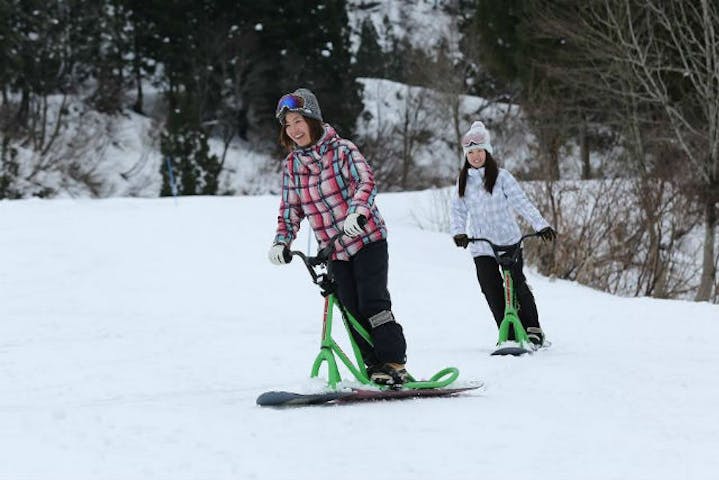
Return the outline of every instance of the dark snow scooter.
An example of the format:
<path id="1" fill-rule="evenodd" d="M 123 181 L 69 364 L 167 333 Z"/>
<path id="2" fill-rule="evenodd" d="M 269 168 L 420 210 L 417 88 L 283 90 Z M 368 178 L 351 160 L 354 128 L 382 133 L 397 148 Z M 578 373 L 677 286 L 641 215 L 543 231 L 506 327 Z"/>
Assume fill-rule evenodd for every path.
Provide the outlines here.
<path id="1" fill-rule="evenodd" d="M 411 377 L 409 382 L 395 386 L 378 385 L 371 382 L 368 376 L 360 350 L 349 329 L 353 329 L 372 346 L 371 336 L 341 303 L 336 294 L 336 284 L 332 275 L 326 268 L 327 263 L 335 248 L 335 243 L 342 234 L 340 233 L 332 238 L 327 246 L 322 249 L 313 257 L 306 256 L 303 252 L 285 250 L 285 261 L 289 263 L 295 255 L 304 262 L 315 284 L 319 286 L 325 299 L 322 336 L 320 350 L 311 369 L 311 377 L 317 377 L 323 363 L 327 363 L 328 379 L 328 392 L 305 394 L 283 391 L 271 391 L 263 393 L 255 400 L 259 406 L 278 407 L 325 404 L 329 403 L 336 404 L 373 400 L 387 400 L 422 397 L 432 397 L 451 396 L 458 393 L 482 387 L 483 382 L 473 382 L 460 387 L 446 388 L 458 378 L 459 372 L 457 368 L 449 367 L 438 372 L 428 380 L 416 380 Z M 333 306 L 339 307 L 354 354 L 355 363 L 348 357 L 332 337 Z M 338 368 L 337 357 L 344 364 L 355 379 L 369 388 L 337 388 L 342 379 Z"/>
<path id="2" fill-rule="evenodd" d="M 497 345 L 497 349 L 493 351 L 491 355 L 507 355 L 518 356 L 536 351 L 537 347 L 529 340 L 527 333 L 518 316 L 519 305 L 515 294 L 512 275 L 510 269 L 518 260 L 522 243 L 526 238 L 539 236 L 538 232 L 523 235 L 517 243 L 509 245 L 497 245 L 485 238 L 469 238 L 470 243 L 482 241 L 490 245 L 501 268 L 504 285 L 505 307 L 504 316 L 500 324 Z M 510 328 L 514 331 L 515 340 L 509 340 Z"/>

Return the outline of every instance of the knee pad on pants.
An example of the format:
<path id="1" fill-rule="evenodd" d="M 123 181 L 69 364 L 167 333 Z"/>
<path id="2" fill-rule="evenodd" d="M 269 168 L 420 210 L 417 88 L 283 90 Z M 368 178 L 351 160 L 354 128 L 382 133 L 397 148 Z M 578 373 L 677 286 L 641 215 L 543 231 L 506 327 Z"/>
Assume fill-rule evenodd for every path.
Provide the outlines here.
<path id="1" fill-rule="evenodd" d="M 368 320 L 373 329 L 374 329 L 380 326 L 391 322 L 395 322 L 395 319 L 391 311 L 388 310 L 384 310 L 368 318 Z"/>

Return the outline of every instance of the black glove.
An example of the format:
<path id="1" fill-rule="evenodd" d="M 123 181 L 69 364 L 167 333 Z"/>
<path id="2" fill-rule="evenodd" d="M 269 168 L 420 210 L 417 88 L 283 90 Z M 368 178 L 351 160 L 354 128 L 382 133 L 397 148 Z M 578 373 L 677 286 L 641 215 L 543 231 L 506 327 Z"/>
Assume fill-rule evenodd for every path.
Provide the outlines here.
<path id="1" fill-rule="evenodd" d="M 454 242 L 457 247 L 467 248 L 467 247 L 469 243 L 469 239 L 467 235 L 465 234 L 458 234 L 453 237 Z"/>
<path id="2" fill-rule="evenodd" d="M 545 228 L 539 231 L 538 234 L 544 242 L 550 241 L 554 241 L 557 235 L 556 231 L 551 227 L 545 227 Z"/>

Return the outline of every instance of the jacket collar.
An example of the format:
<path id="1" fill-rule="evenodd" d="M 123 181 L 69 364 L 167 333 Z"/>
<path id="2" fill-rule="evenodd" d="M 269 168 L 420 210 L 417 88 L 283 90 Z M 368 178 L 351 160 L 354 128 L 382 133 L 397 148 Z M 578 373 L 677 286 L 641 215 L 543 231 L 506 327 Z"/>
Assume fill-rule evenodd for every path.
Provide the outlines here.
<path id="1" fill-rule="evenodd" d="M 293 152 L 301 157 L 308 157 L 313 158 L 315 153 L 323 156 L 327 151 L 331 147 L 336 143 L 339 138 L 336 132 L 332 126 L 328 124 L 324 124 L 323 127 L 324 132 L 320 139 L 314 144 L 303 148 L 299 147 Z"/>
<path id="2" fill-rule="evenodd" d="M 484 167 L 476 168 L 472 167 L 468 169 L 468 175 L 472 177 L 480 177 L 480 178 L 484 176 L 485 169 Z"/>

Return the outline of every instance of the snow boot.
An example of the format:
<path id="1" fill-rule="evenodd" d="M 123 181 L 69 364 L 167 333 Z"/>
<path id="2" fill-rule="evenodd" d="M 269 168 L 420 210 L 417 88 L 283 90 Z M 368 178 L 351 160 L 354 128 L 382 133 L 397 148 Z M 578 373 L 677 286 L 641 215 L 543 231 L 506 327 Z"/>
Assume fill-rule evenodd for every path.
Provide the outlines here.
<path id="1" fill-rule="evenodd" d="M 537 349 L 542 347 L 544 344 L 544 333 L 540 327 L 529 327 L 526 329 L 528 337 L 530 341 Z"/>
<path id="2" fill-rule="evenodd" d="M 381 385 L 399 385 L 407 382 L 411 380 L 411 377 L 405 368 L 404 364 L 394 363 L 383 363 L 385 364 L 369 367 L 368 372 L 371 382 Z"/>

